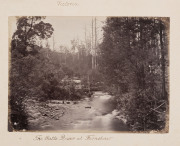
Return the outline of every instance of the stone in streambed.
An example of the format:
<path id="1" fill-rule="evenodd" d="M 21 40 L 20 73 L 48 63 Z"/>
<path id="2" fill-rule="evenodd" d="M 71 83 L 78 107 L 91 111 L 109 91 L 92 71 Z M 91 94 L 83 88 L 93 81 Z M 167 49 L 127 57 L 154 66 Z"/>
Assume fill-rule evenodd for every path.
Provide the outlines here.
<path id="1" fill-rule="evenodd" d="M 43 116 L 48 116 L 46 113 L 44 114 L 41 115 Z"/>
<path id="2" fill-rule="evenodd" d="M 59 120 L 59 117 L 55 117 L 55 120 Z"/>

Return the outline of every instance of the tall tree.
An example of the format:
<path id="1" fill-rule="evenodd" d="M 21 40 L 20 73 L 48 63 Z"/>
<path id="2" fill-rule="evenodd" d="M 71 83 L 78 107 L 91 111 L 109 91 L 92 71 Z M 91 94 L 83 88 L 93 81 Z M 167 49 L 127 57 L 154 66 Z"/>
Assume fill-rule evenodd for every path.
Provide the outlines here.
<path id="1" fill-rule="evenodd" d="M 17 46 L 17 42 L 21 42 L 21 46 L 22 44 L 24 49 L 23 48 L 24 54 L 27 50 L 27 46 L 34 46 L 37 39 L 46 39 L 50 38 L 53 33 L 54 30 L 51 24 L 43 22 L 42 20 L 46 18 L 45 17 L 35 16 L 30 16 L 26 17 L 17 17 L 17 29 L 15 33 L 13 34 L 12 41 L 16 42 L 16 46 Z"/>
<path id="2" fill-rule="evenodd" d="M 166 85 L 166 81 L 165 77 L 166 79 L 165 75 L 166 71 L 165 64 L 166 60 L 165 62 L 165 49 L 164 45 L 165 45 L 163 40 L 165 40 L 165 34 L 166 36 L 165 28 L 165 24 L 163 24 L 163 22 L 160 18 L 159 23 L 160 27 L 158 28 L 160 28 L 159 32 L 160 38 L 161 55 L 161 59 L 162 71 L 162 98 L 166 99 L 167 98 Z M 164 39 L 163 37 L 164 35 Z"/>

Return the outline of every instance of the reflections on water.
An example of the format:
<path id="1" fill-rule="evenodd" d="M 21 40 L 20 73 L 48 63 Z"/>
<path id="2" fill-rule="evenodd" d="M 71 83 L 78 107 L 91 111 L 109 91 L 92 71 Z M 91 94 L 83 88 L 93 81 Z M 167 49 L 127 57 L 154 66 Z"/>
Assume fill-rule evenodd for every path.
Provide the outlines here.
<path id="1" fill-rule="evenodd" d="M 29 128 L 31 130 L 33 129 L 38 130 L 79 130 L 100 131 L 125 131 L 129 130 L 127 128 L 121 119 L 119 112 L 115 109 L 116 105 L 114 101 L 112 96 L 107 93 L 98 91 L 93 93 L 92 97 L 83 99 L 77 103 L 75 105 L 72 101 L 70 104 L 60 104 L 60 101 L 51 101 L 51 102 L 47 104 L 49 108 L 44 109 L 45 113 L 40 112 L 39 116 L 36 118 L 29 120 L 30 125 Z M 34 111 L 35 108 L 30 110 L 32 113 L 31 117 L 35 114 L 36 116 L 37 112 L 38 111 Z M 38 105 L 37 106 L 38 110 L 43 108 Z M 51 111 L 47 110 L 50 109 L 55 109 Z"/>

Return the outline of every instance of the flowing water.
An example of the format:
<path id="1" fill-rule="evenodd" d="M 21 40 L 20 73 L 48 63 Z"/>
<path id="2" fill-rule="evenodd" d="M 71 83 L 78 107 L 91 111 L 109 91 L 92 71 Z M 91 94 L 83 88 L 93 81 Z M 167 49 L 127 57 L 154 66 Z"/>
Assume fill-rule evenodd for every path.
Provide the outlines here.
<path id="1" fill-rule="evenodd" d="M 114 101 L 112 96 L 107 93 L 99 91 L 93 93 L 92 97 L 83 99 L 75 103 L 76 102 L 65 102 L 65 104 L 62 104 L 61 101 L 53 100 L 46 104 L 46 107 L 43 107 L 42 104 L 32 104 L 34 105 L 33 109 L 32 107 L 28 109 L 29 115 L 31 115 L 29 119 L 29 129 L 32 130 L 49 130 L 56 131 L 54 130 L 63 131 L 74 131 L 72 130 L 79 131 L 126 131 L 128 130 L 125 123 L 126 122 L 120 114 L 115 108 L 116 107 L 116 103 Z"/>

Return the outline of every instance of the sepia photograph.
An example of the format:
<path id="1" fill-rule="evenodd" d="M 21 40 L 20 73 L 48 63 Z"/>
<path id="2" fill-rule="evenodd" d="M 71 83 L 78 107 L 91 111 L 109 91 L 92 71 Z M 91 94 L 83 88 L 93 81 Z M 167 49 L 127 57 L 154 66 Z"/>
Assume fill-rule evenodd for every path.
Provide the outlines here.
<path id="1" fill-rule="evenodd" d="M 72 132 L 121 132 L 126 133 L 135 132 L 147 133 L 151 132 L 162 133 L 169 133 L 169 39 L 170 17 L 145 17 L 85 16 L 9 16 L 8 20 L 9 40 L 9 67 L 8 96 L 8 132 L 41 132 L 48 131 L 59 132 L 63 131 Z"/>

